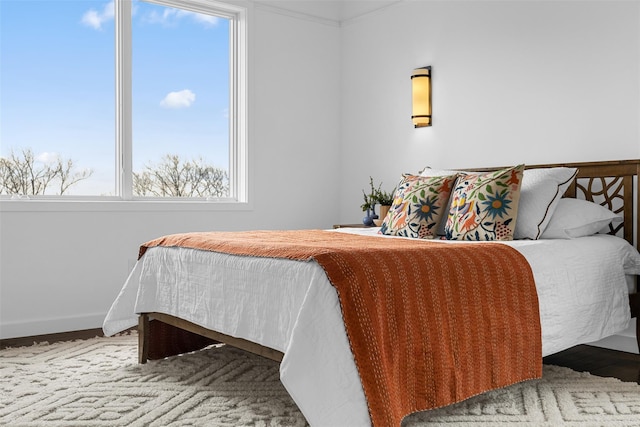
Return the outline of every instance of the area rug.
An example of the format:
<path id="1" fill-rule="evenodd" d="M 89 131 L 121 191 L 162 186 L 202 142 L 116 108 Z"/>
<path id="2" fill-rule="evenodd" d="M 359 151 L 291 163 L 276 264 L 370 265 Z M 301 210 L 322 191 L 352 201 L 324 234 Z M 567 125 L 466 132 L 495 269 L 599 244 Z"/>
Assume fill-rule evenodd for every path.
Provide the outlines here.
<path id="1" fill-rule="evenodd" d="M 305 426 L 306 421 L 279 381 L 278 363 L 226 346 L 211 347 L 203 351 L 141 365 L 137 364 L 137 336 L 132 334 L 119 336 L 0 350 L 0 425 L 15 426 L 74 427 L 108 426 Z M 403 427 L 434 426 L 538 426 L 542 427 L 571 426 L 640 426 L 640 385 L 607 378 L 602 378 L 554 366 L 544 366 L 544 377 L 478 396 L 456 405 L 412 415 L 404 420 Z"/>

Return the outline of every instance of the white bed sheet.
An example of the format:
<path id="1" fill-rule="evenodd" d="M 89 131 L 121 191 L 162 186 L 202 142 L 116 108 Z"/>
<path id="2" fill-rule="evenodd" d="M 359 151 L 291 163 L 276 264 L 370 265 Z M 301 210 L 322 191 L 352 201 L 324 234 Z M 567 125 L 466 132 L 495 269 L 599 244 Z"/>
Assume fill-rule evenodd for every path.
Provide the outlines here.
<path id="1" fill-rule="evenodd" d="M 342 320 L 337 294 L 318 263 L 237 256 L 180 248 L 150 248 L 136 265 L 109 311 L 102 328 L 107 336 L 137 324 L 137 312 L 160 312 L 170 314 L 229 335 L 246 339 L 282 351 L 285 355 L 280 367 L 280 379 L 312 426 L 370 425 L 366 403 Z M 571 240 L 547 240 L 506 242 L 524 255 L 531 265 L 539 294 L 544 356 L 579 344 L 595 341 L 625 329 L 630 321 L 625 274 L 640 274 L 640 254 L 622 238 L 599 235 Z M 376 235 L 377 228 L 364 229 L 340 229 L 335 231 Z M 442 241 L 442 244 L 476 244 L 472 242 Z"/>

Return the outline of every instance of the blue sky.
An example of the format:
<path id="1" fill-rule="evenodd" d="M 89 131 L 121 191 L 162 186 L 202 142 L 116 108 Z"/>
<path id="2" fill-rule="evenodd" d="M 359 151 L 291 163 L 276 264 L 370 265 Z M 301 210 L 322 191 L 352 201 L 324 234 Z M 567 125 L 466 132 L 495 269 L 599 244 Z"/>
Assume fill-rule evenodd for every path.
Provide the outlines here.
<path id="1" fill-rule="evenodd" d="M 94 170 L 92 178 L 76 187 L 75 194 L 113 194 L 115 167 L 115 108 L 113 3 L 108 1 L 80 0 L 0 0 L 0 155 L 7 156 L 11 149 L 31 148 L 42 161 L 57 155 L 73 159 L 79 169 L 90 168 Z M 223 19 L 135 1 L 132 15 L 133 49 L 133 152 L 134 170 L 140 170 L 144 164 L 157 163 L 164 154 L 178 154 L 187 159 L 201 156 L 209 163 L 226 169 L 228 165 L 228 21 Z"/>

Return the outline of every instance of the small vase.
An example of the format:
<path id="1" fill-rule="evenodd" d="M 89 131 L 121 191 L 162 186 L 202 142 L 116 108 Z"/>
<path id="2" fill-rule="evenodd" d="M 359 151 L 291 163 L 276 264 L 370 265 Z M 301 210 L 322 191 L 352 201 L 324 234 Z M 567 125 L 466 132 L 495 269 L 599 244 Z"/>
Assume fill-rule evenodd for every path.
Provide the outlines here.
<path id="1" fill-rule="evenodd" d="M 366 215 L 363 219 L 363 224 L 366 226 L 372 226 L 374 225 L 373 220 L 372 216 L 371 218 L 371 213 L 370 209 L 367 209 L 366 214 Z"/>
<path id="2" fill-rule="evenodd" d="M 379 218 L 375 211 L 375 207 L 376 205 L 374 204 L 371 209 L 371 214 L 370 216 L 372 220 L 374 220 Z"/>

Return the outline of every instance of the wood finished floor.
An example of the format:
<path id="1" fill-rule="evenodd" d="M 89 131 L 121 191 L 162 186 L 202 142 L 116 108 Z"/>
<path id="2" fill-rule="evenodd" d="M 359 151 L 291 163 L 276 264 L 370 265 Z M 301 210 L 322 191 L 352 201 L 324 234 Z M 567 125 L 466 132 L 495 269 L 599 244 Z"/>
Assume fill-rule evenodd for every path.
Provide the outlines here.
<path id="1" fill-rule="evenodd" d="M 544 363 L 567 367 L 577 371 L 585 371 L 598 376 L 614 377 L 624 381 L 640 383 L 640 355 L 585 345 L 580 345 L 544 358 Z M 102 336 L 102 329 L 92 329 L 87 330 L 29 337 L 0 340 L 0 349 L 11 347 L 28 346 L 36 342 L 52 342 L 91 338 L 97 336 Z"/>
<path id="2" fill-rule="evenodd" d="M 627 382 L 635 382 L 640 384 L 640 355 L 586 345 L 580 345 L 544 358 L 544 363 L 567 367 L 576 371 L 589 372 L 594 375 L 609 377 L 614 377 Z"/>

